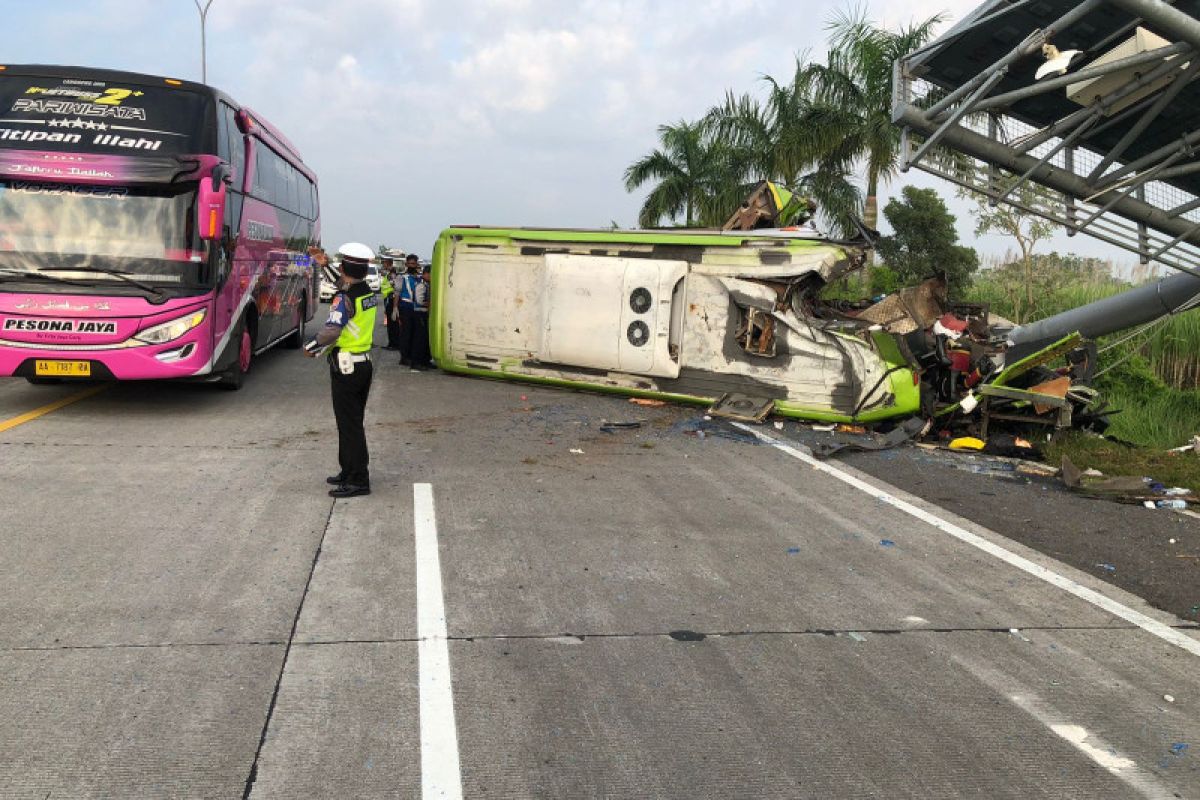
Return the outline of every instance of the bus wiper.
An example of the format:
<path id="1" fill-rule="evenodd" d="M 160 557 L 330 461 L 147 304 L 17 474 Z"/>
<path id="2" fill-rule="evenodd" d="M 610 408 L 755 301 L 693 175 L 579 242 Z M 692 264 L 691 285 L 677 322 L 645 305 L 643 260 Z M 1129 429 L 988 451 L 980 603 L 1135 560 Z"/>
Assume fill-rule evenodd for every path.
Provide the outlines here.
<path id="1" fill-rule="evenodd" d="M 17 270 L 4 268 L 0 268 L 0 277 L 7 277 L 23 279 L 38 279 L 63 283 L 74 285 L 88 285 L 79 281 L 48 274 L 43 271 L 37 270 Z"/>
<path id="2" fill-rule="evenodd" d="M 83 266 L 77 267 L 50 267 L 42 268 L 40 272 L 53 272 L 57 271 L 68 272 L 80 272 L 110 275 L 125 281 L 158 298 L 158 302 L 164 302 L 167 296 L 163 290 L 129 277 L 129 273 L 124 271 L 111 269 Z"/>

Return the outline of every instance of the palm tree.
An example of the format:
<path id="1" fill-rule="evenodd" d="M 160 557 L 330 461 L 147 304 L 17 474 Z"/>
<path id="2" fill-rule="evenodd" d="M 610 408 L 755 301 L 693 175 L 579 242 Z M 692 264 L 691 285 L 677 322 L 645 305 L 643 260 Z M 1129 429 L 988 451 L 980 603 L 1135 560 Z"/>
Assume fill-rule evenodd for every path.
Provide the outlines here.
<path id="1" fill-rule="evenodd" d="M 648 195 L 639 214 L 638 224 L 649 229 L 658 226 L 663 219 L 680 220 L 688 227 L 699 225 L 719 225 L 729 210 L 720 208 L 720 198 L 729 191 L 729 186 L 741 183 L 731 172 L 732 164 L 727 146 L 713 138 L 701 123 L 681 121 L 673 125 L 660 125 L 658 132 L 661 146 L 629 166 L 624 175 L 626 189 L 631 192 L 651 181 L 658 182 Z"/>
<path id="2" fill-rule="evenodd" d="M 857 230 L 853 220 L 860 215 L 862 204 L 861 192 L 850 179 L 858 152 L 853 143 L 841 137 L 846 126 L 845 111 L 816 102 L 808 76 L 809 65 L 798 57 L 791 81 L 782 82 L 770 76 L 762 78 L 768 87 L 766 97 L 761 101 L 749 94 L 738 96 L 728 92 L 724 103 L 710 110 L 703 123 L 716 139 L 726 144 L 733 164 L 732 173 L 741 177 L 742 183 L 723 200 L 731 209 L 759 179 L 772 180 L 816 201 L 821 214 L 834 233 L 850 236 Z"/>
<path id="3" fill-rule="evenodd" d="M 825 64 L 813 63 L 807 65 L 797 79 L 818 109 L 823 128 L 821 138 L 836 143 L 839 152 L 832 165 L 851 163 L 866 163 L 866 199 L 863 217 L 868 227 L 876 228 L 878 219 L 877 195 L 880 183 L 888 181 L 896 174 L 900 153 L 899 129 L 891 123 L 891 84 L 893 63 L 926 43 L 944 16 L 938 15 L 895 32 L 876 26 L 866 19 L 865 9 L 852 9 L 839 13 L 829 24 L 830 50 Z"/>

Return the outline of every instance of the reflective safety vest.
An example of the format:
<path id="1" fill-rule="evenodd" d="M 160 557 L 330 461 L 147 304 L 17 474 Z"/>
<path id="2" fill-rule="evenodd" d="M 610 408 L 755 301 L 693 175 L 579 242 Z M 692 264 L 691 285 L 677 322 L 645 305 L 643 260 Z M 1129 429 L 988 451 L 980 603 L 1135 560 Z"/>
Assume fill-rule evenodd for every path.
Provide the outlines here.
<path id="1" fill-rule="evenodd" d="M 420 279 L 418 275 L 414 275 L 406 272 L 402 277 L 398 292 L 399 296 L 398 301 L 401 307 L 410 308 L 414 307 L 416 296 L 416 286 Z"/>
<path id="2" fill-rule="evenodd" d="M 371 291 L 357 296 L 353 300 L 353 313 L 346 322 L 334 345 L 340 350 L 356 354 L 369 352 L 372 346 L 379 296 Z M 350 296 L 346 294 L 346 300 L 351 301 Z"/>
<path id="3" fill-rule="evenodd" d="M 391 280 L 391 276 L 384 275 L 381 282 L 381 294 L 385 299 L 395 292 Z"/>

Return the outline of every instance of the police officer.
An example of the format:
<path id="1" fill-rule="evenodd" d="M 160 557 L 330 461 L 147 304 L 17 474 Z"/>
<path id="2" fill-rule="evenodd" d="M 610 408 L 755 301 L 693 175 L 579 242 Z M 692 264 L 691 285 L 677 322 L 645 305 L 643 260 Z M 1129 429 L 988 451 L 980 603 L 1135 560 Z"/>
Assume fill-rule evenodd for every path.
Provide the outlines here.
<path id="1" fill-rule="evenodd" d="M 400 326 L 393 312 L 396 276 L 392 256 L 381 256 L 381 294 L 383 298 L 385 319 L 387 334 L 387 345 L 383 348 L 387 350 L 399 350 Z"/>
<path id="2" fill-rule="evenodd" d="M 401 327 L 400 344 L 400 366 L 414 365 L 413 352 L 417 334 L 417 322 L 415 304 L 417 287 L 420 281 L 419 260 L 417 255 L 411 253 L 406 256 L 406 271 L 402 276 L 397 287 L 396 312 Z"/>
<path id="3" fill-rule="evenodd" d="M 371 291 L 365 280 L 373 251 L 362 243 L 348 243 L 339 248 L 342 272 L 340 289 L 334 296 L 326 324 L 304 348 L 305 356 L 314 357 L 329 348 L 327 359 L 330 365 L 332 402 L 339 435 L 339 473 L 326 480 L 335 486 L 328 494 L 338 499 L 370 494 L 369 457 L 364 427 L 364 414 L 373 375 L 370 357 L 379 295 Z"/>

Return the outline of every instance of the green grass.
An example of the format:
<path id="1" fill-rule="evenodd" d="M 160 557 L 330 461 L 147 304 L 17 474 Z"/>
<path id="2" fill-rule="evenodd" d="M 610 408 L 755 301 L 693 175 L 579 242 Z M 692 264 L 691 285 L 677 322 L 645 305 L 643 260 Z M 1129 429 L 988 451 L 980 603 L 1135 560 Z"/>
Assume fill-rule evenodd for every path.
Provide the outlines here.
<path id="1" fill-rule="evenodd" d="M 1193 452 L 1171 453 L 1156 449 L 1132 446 L 1078 431 L 1072 431 L 1055 438 L 1045 449 L 1046 462 L 1058 466 L 1066 454 L 1080 470 L 1097 469 L 1109 477 L 1122 476 L 1150 477 L 1169 487 L 1185 487 L 1200 495 L 1200 456 Z"/>

